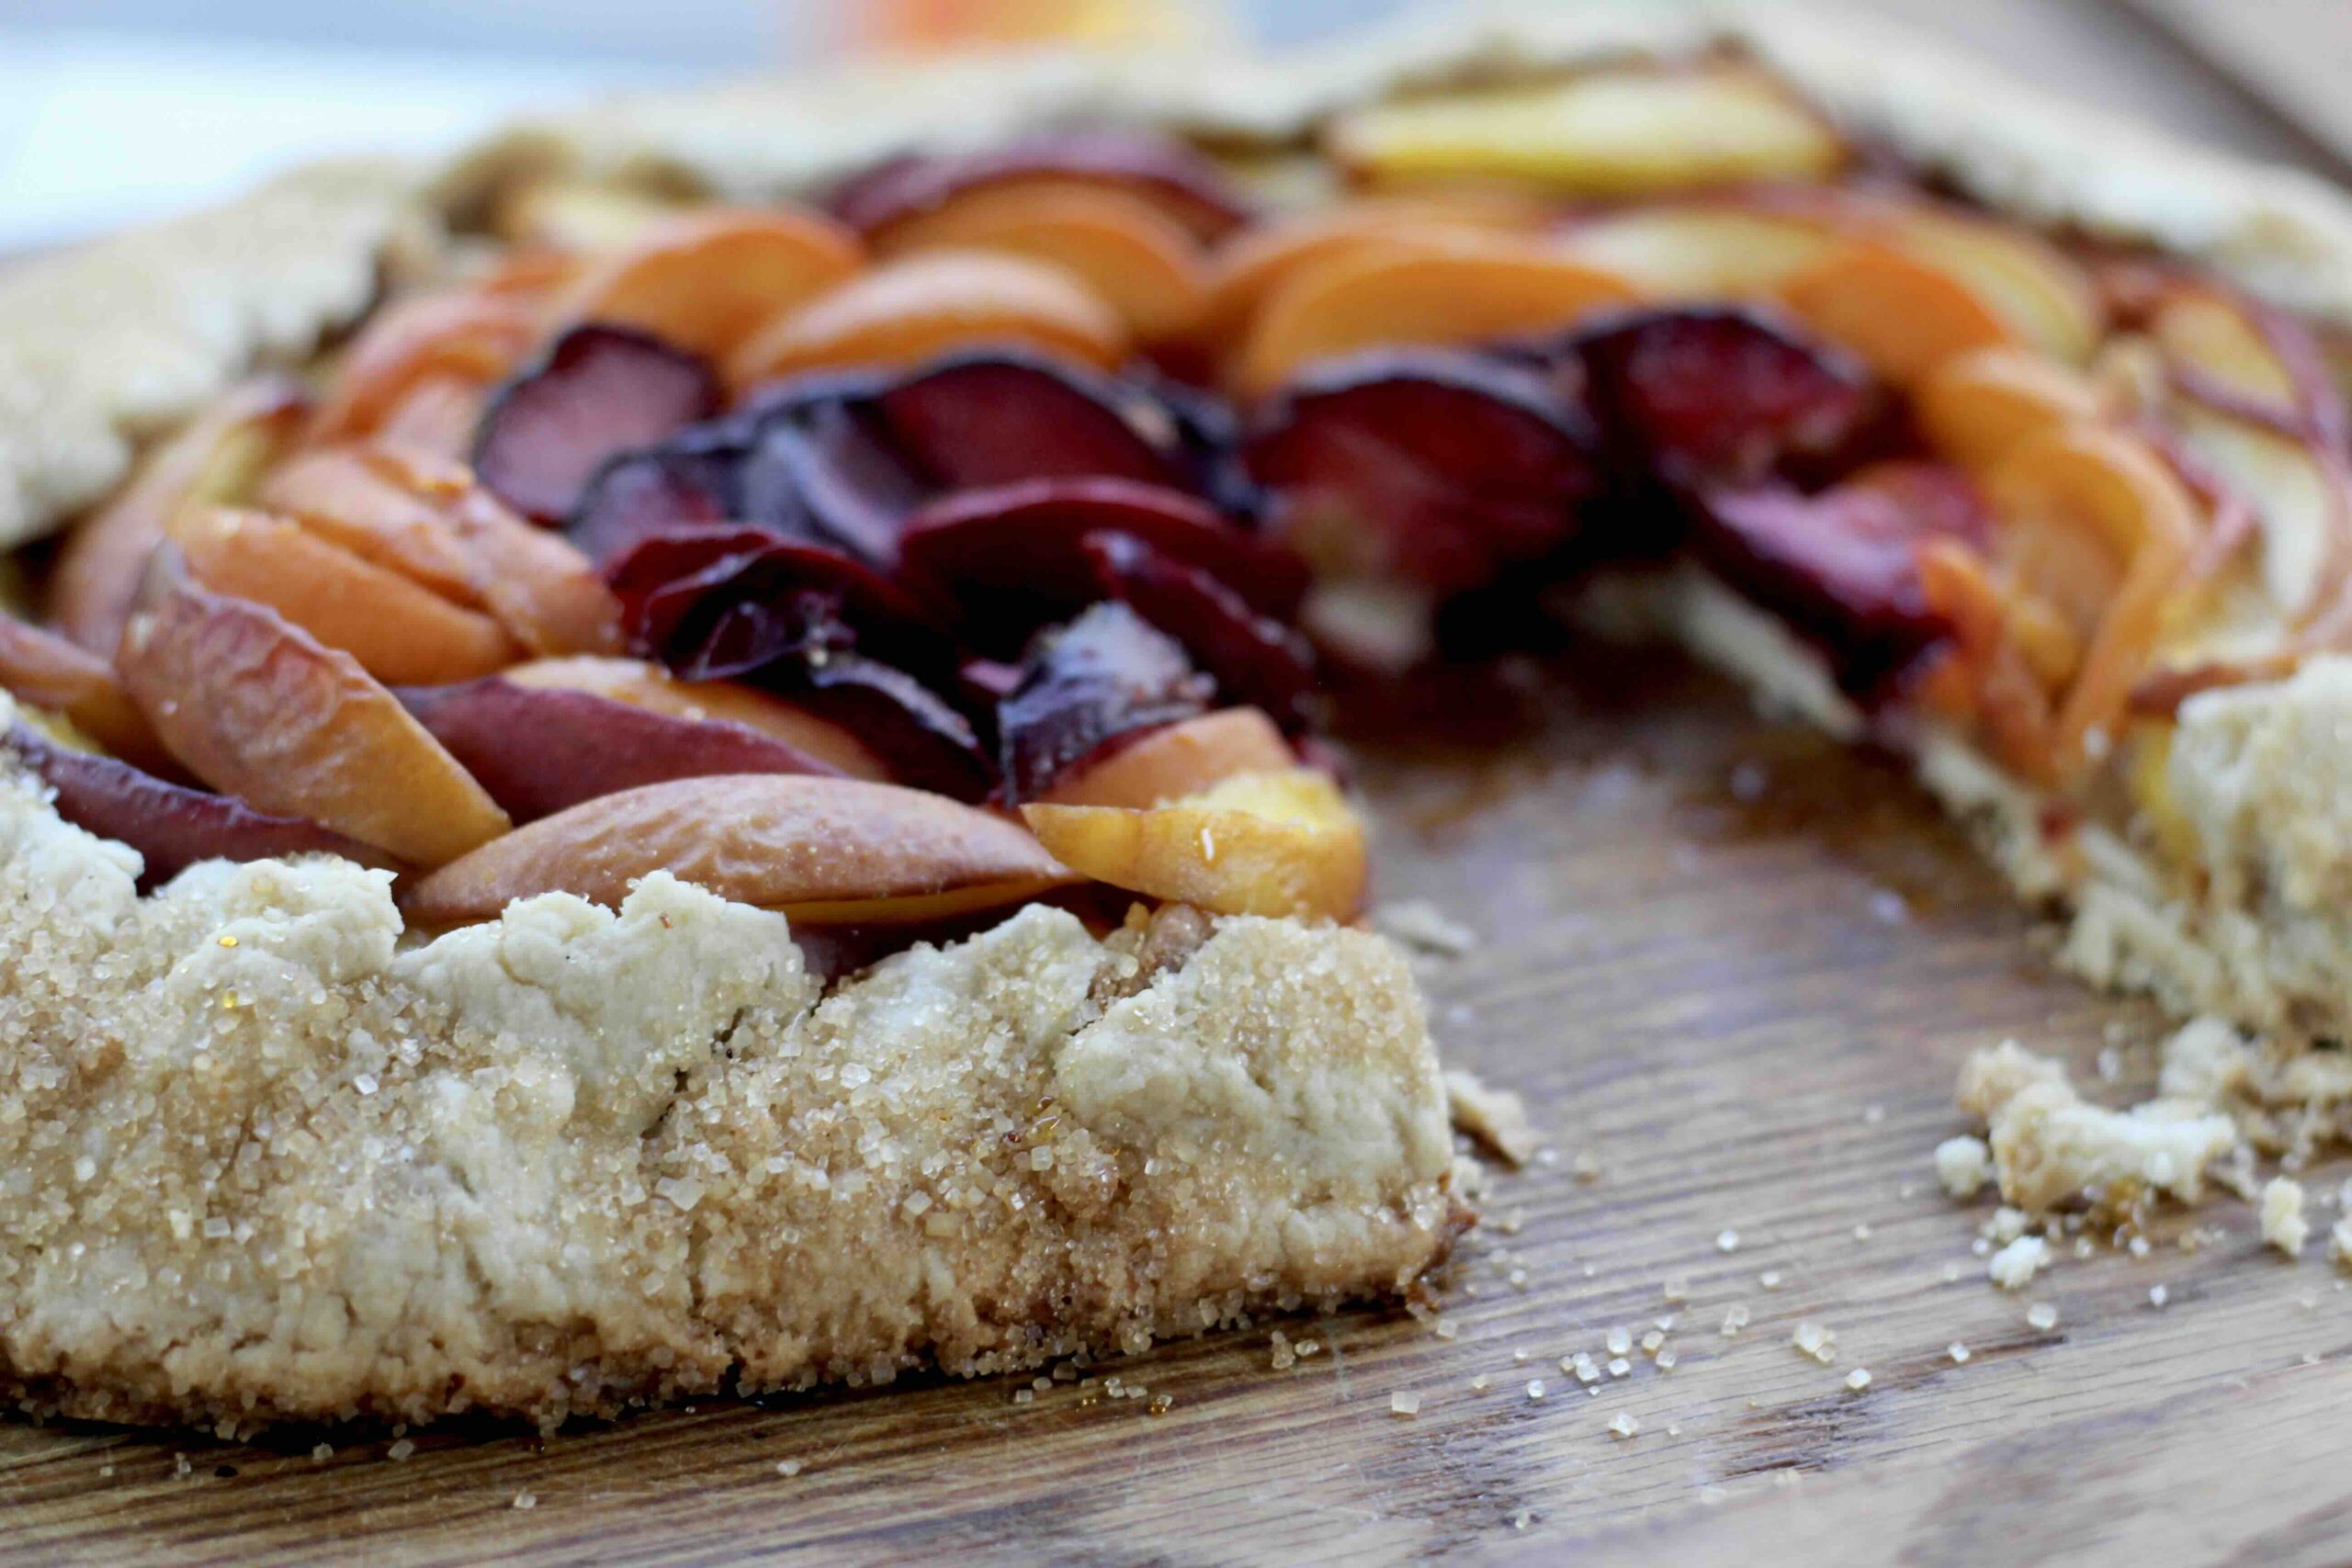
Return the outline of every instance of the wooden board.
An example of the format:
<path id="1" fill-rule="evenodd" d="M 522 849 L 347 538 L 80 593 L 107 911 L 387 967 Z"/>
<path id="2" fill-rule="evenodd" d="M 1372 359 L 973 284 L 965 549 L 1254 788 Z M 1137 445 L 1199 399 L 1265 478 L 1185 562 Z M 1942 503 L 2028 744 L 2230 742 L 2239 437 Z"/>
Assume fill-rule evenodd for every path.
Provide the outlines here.
<path id="1" fill-rule="evenodd" d="M 395 1461 L 392 1435 L 287 1433 L 260 1447 L 102 1429 L 0 1427 L 0 1560 L 248 1563 L 266 1561 L 715 1562 L 756 1559 L 1136 1562 L 1378 1562 L 1450 1549 L 1546 1562 L 1572 1550 L 1661 1561 L 2333 1562 L 2352 1556 L 2352 1477 L 2333 1438 L 2352 1393 L 2352 1296 L 2323 1260 L 2265 1254 L 2242 1206 L 2204 1212 L 2223 1233 L 2186 1252 L 2176 1215 L 2145 1260 L 2102 1248 L 2013 1297 L 1992 1290 L 1970 1245 L 1991 1204 L 1954 1205 L 1935 1187 L 1928 1151 L 1958 1129 L 1951 1079 L 1968 1049 L 2014 1033 L 2067 1056 L 2088 1083 L 2102 1045 L 2121 1045 L 2118 1102 L 2146 1092 L 2159 1021 L 2146 1007 L 2093 997 L 2047 966 L 2033 930 L 1934 811 L 1889 768 L 1756 718 L 1727 687 L 1671 658 L 1608 652 L 1529 671 L 1515 703 L 1439 692 L 1412 718 L 1445 721 L 1450 739 L 1371 748 L 1364 779 L 1381 807 L 1383 897 L 1428 899 L 1479 931 L 1476 952 L 1426 966 L 1432 1017 L 1449 1058 L 1528 1095 L 1557 1158 L 1498 1182 L 1443 1300 L 1447 1330 L 1382 1310 L 1263 1326 L 1091 1370 L 1173 1397 L 1168 1411 L 1062 1382 L 1017 1405 L 1014 1382 L 946 1383 L 666 1413 L 546 1440 L 503 1429 L 431 1431 Z M 2092 4 L 1902 4 L 1934 25 L 1997 28 L 1996 52 L 2245 149 L 2293 154 L 2273 130 Z M 1643 1355 L 1589 1396 L 1559 1361 L 1673 1314 L 1671 1371 Z M 1800 1357 L 1790 1338 L 1807 1318 L 1837 1331 L 1834 1367 Z M 1269 1367 L 1272 1327 L 1321 1348 L 1284 1371 Z M 2026 1323 L 2030 1301 L 2058 1308 L 2050 1330 Z M 1390 1414 L 1394 1392 L 1419 1395 L 1417 1416 Z M 1640 1422 L 1630 1440 L 1607 1430 L 1621 1409 Z"/>

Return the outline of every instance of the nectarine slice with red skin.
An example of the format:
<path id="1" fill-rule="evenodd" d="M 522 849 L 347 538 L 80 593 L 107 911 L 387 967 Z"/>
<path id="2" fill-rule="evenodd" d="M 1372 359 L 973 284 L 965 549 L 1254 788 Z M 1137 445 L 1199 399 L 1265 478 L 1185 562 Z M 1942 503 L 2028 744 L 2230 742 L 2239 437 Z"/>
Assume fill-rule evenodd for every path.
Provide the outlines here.
<path id="1" fill-rule="evenodd" d="M 1580 262 L 1555 245 L 1521 238 L 1464 233 L 1453 236 L 1370 237 L 1339 254 L 1295 269 L 1263 301 L 1231 373 L 1232 386 L 1243 398 L 1263 397 L 1315 361 L 1396 345 L 1477 344 L 1559 331 L 1605 308 L 1634 302 L 1638 292 L 1623 278 Z"/>
<path id="2" fill-rule="evenodd" d="M 652 443 L 717 411 L 718 389 L 707 365 L 698 357 L 636 330 L 593 321 L 568 329 L 489 401 L 470 450 L 470 465 L 479 482 L 518 513 L 545 525 L 558 525 L 571 513 L 590 475 L 610 457 Z"/>
<path id="3" fill-rule="evenodd" d="M 1207 788 L 1235 774 L 1295 767 L 1298 760 L 1277 727 L 1261 709 L 1237 706 L 1182 719 L 1128 738 L 1107 748 L 1103 755 L 1069 772 L 1038 797 L 1038 804 L 1148 809 Z"/>
<path id="4" fill-rule="evenodd" d="M 249 861 L 311 853 L 335 854 L 370 866 L 391 867 L 396 863 L 379 850 L 304 819 L 262 812 L 237 799 L 164 781 L 124 761 L 57 746 L 20 723 L 10 729 L 4 742 L 53 791 L 53 806 L 63 819 L 98 836 L 127 843 L 142 856 L 141 890 L 165 883 L 191 863 L 212 859 Z"/>
<path id="5" fill-rule="evenodd" d="M 1057 187 L 1013 183 L 961 193 L 940 207 L 893 224 L 875 240 L 876 253 L 887 257 L 944 248 L 973 249 L 1024 255 L 1064 267 L 1088 284 L 1122 316 L 1138 342 L 1166 342 L 1196 330 L 1207 305 L 1207 273 L 1196 242 L 1184 228 L 1141 197 L 1114 188 Z"/>
<path id="6" fill-rule="evenodd" d="M 436 684 L 484 676 L 514 660 L 520 651 L 493 619 L 450 603 L 432 591 L 315 536 L 296 522 L 265 512 L 208 506 L 182 515 L 172 531 L 196 580 L 214 592 L 266 605 L 326 645 L 351 654 L 371 675 L 391 683 Z"/>
<path id="7" fill-rule="evenodd" d="M 180 581 L 154 588 L 127 626 L 118 666 L 126 689 L 174 755 L 200 780 L 266 813 L 301 818 L 383 850 L 404 863 L 429 867 L 452 860 L 508 830 L 509 820 L 484 791 L 353 657 L 326 647 L 266 607 Z"/>
<path id="8" fill-rule="evenodd" d="M 804 305 L 773 317 L 735 347 L 726 363 L 726 380 L 740 392 L 765 381 L 822 369 L 910 366 L 958 348 L 1023 346 L 1105 369 L 1126 355 L 1129 333 L 1111 306 L 1069 270 L 1031 258 L 975 250 L 928 251 L 876 265 Z"/>
<path id="9" fill-rule="evenodd" d="M 1980 474 L 1990 469 L 2021 439 L 2040 432 L 2100 418 L 2104 401 L 2096 383 L 2082 373 L 2031 350 L 2010 344 L 1995 344 L 1954 355 L 1939 363 L 1915 389 L 1912 412 L 1930 445 L 1941 455 Z"/>
<path id="10" fill-rule="evenodd" d="M 891 778 L 888 767 L 851 731 L 755 688 L 730 682 L 685 682 L 657 664 L 634 660 L 605 657 L 540 659 L 510 667 L 500 677 L 521 686 L 584 692 L 681 719 L 741 725 L 805 752 L 848 776 L 885 782 Z"/>
<path id="11" fill-rule="evenodd" d="M 179 770 L 122 687 L 109 663 L 65 638 L 5 614 L 0 614 L 0 686 L 23 703 L 62 715 L 79 731 L 109 753 L 143 769 L 177 774 Z"/>
<path id="12" fill-rule="evenodd" d="M 1328 775 L 1307 769 L 1234 775 L 1205 791 L 1151 809 L 1028 803 L 1021 814 L 1046 850 L 1075 872 L 1114 886 L 1225 914 L 1349 919 L 1360 908 L 1366 877 L 1366 849 L 1362 825 Z"/>
<path id="13" fill-rule="evenodd" d="M 821 213 L 798 209 L 701 210 L 655 221 L 629 248 L 594 265 L 564 296 L 561 313 L 566 321 L 604 322 L 639 330 L 715 363 L 736 349 L 761 323 L 812 301 L 854 275 L 863 257 L 855 236 Z"/>
<path id="14" fill-rule="evenodd" d="M 559 891 L 616 908 L 637 880 L 660 869 L 733 901 L 775 909 L 808 923 L 915 921 L 1021 901 L 1077 880 L 1026 832 L 1004 818 L 922 791 L 853 779 L 791 775 L 721 775 L 669 782 L 605 795 L 527 825 L 410 886 L 401 900 L 412 920 L 435 928 L 492 919 L 513 900 Z"/>
<path id="15" fill-rule="evenodd" d="M 198 414 L 144 459 L 128 485 L 99 510 L 71 530 L 63 539 L 48 586 L 49 618 L 62 635 L 102 659 L 112 659 L 150 558 L 179 509 L 195 503 L 239 503 L 298 435 L 311 411 L 301 388 L 291 381 L 272 377 L 237 386 Z"/>
<path id="16" fill-rule="evenodd" d="M 1861 357 L 1881 377 L 1903 389 L 1914 386 L 1945 360 L 1968 351 L 2016 341 L 2013 332 L 1994 310 L 1951 274 L 1889 244 L 1860 242 L 1842 248 L 1788 280 L 1781 289 L 1781 302 L 1819 335 Z"/>
<path id="17" fill-rule="evenodd" d="M 485 388 L 505 377 L 536 342 L 540 333 L 537 307 L 527 298 L 470 291 L 427 296 L 398 302 L 379 311 L 348 349 L 330 378 L 327 391 L 311 421 L 307 438 L 313 445 L 352 440 L 373 435 L 413 391 L 427 382 L 453 379 Z"/>

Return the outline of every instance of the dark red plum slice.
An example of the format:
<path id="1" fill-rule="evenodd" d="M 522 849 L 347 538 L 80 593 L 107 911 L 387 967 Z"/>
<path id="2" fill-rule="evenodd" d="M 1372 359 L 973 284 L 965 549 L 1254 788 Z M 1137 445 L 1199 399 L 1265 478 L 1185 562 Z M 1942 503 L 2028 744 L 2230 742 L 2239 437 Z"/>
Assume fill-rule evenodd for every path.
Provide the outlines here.
<path id="1" fill-rule="evenodd" d="M 779 659 L 808 657 L 842 645 L 838 635 L 853 635 L 860 646 L 887 656 L 942 657 L 939 645 L 915 602 L 888 580 L 840 551 L 780 537 L 759 528 L 737 525 L 674 531 L 644 538 L 605 567 L 605 579 L 621 603 L 624 631 L 631 647 L 694 679 L 727 679 Z M 816 640 L 820 620 L 835 628 Z"/>
<path id="2" fill-rule="evenodd" d="M 5 741 L 53 791 L 55 807 L 62 819 L 101 837 L 120 840 L 139 852 L 144 861 L 139 885 L 144 890 L 167 881 L 189 865 L 212 858 L 243 862 L 307 853 L 334 854 L 371 866 L 397 868 L 382 852 L 308 820 L 259 811 L 236 798 L 170 784 L 114 758 L 54 745 L 22 724 L 10 727 Z"/>
<path id="3" fill-rule="evenodd" d="M 1212 680 L 1193 670 L 1182 647 L 1124 604 L 1098 604 L 1067 626 L 1041 634 L 1028 651 L 1021 682 L 998 707 L 998 731 L 1004 795 L 1009 804 L 1029 799 L 1049 788 L 1064 773 L 1120 735 L 1205 712 L 1213 688 Z"/>
<path id="4" fill-rule="evenodd" d="M 1873 696 L 1948 630 L 1927 604 L 1917 566 L 1917 545 L 1939 532 L 1981 540 L 1986 524 L 1981 504 L 1970 504 L 1968 481 L 1955 471 L 1920 464 L 1921 472 L 1903 479 L 1877 478 L 1807 496 L 1781 484 L 1704 491 L 1698 498 L 1696 545 L 1701 557 L 1731 585 L 1823 650 L 1843 687 L 1858 695 Z"/>
<path id="5" fill-rule="evenodd" d="M 1862 431 L 1878 406 L 1873 385 L 1858 360 L 1747 310 L 1736 308 L 1678 308 L 1623 314 L 1570 339 L 1571 356 L 1581 373 L 1585 393 L 1617 457 L 1643 465 L 1674 486 L 1750 483 L 1797 459 L 1834 453 Z"/>
<path id="6" fill-rule="evenodd" d="M 899 534 L 908 514 L 933 494 L 933 490 L 891 438 L 879 412 L 869 400 L 845 399 L 811 402 L 762 421 L 741 476 L 741 508 L 745 520 L 808 536 L 848 551 L 868 564 L 887 570 L 895 563 Z"/>
<path id="7" fill-rule="evenodd" d="M 1125 480 L 1094 479 L 1032 481 L 951 494 L 916 513 L 900 541 L 901 579 L 921 600 L 983 639 L 1010 631 L 1014 637 L 1087 604 L 1099 595 L 1092 566 L 1083 547 L 1086 536 L 1102 530 L 1126 533 L 1227 584 L 1261 613 L 1285 616 L 1295 611 L 1306 587 L 1304 564 L 1289 553 L 1231 525 L 1208 504 L 1184 492 Z"/>
<path id="8" fill-rule="evenodd" d="M 585 324 L 564 332 L 537 362 L 506 383 L 492 399 L 478 428 L 471 461 L 479 480 L 522 514 L 545 525 L 558 525 L 572 513 L 590 477 L 610 458 L 626 450 L 645 446 L 715 412 L 719 394 L 713 373 L 700 358 L 639 332 L 602 324 Z"/>
<path id="9" fill-rule="evenodd" d="M 649 710 L 589 692 L 525 686 L 493 676 L 452 686 L 399 689 L 400 700 L 519 825 L 621 789 L 683 778 L 733 773 L 838 773 L 838 769 L 781 740 L 736 722 L 690 719 Z"/>
<path id="10" fill-rule="evenodd" d="M 1542 558 L 1575 533 L 1579 506 L 1600 488 L 1594 437 L 1579 413 L 1538 374 L 1466 355 L 1402 352 L 1363 356 L 1324 367 L 1296 381 L 1257 418 L 1244 449 L 1249 472 L 1269 492 L 1274 529 L 1318 562 L 1358 574 L 1401 576 L 1445 594 L 1476 587 L 1510 564 Z"/>
<path id="11" fill-rule="evenodd" d="M 995 785 L 994 771 L 969 718 L 927 685 L 905 671 L 856 652 L 844 652 L 815 661 L 774 666 L 763 682 L 800 706 L 847 729 L 888 766 L 896 782 L 967 801 L 982 800 Z"/>
<path id="12" fill-rule="evenodd" d="M 1250 209 L 1211 160 L 1182 142 L 1148 133 L 1114 129 L 1068 129 L 1025 137 L 989 150 L 964 153 L 910 154 L 882 164 L 836 187 L 829 204 L 836 217 L 868 236 L 897 220 L 931 210 L 963 191 L 1009 180 L 1044 175 L 1098 182 L 1140 190 L 1204 241 L 1215 240 L 1249 220 Z"/>
<path id="13" fill-rule="evenodd" d="M 564 530 L 569 539 L 600 566 L 619 558 L 643 539 L 675 531 L 727 525 L 739 521 L 742 511 L 741 477 L 750 433 L 732 425 L 695 431 L 662 446 L 615 457 L 590 478 Z"/>
<path id="14" fill-rule="evenodd" d="M 1317 684 L 1312 653 L 1305 639 L 1284 624 L 1255 613 L 1245 600 L 1208 573 L 1174 559 L 1126 534 L 1101 533 L 1088 536 L 1085 547 L 1104 596 L 1127 604 L 1151 625 L 1179 641 L 1197 666 L 1216 682 L 1221 701 L 1261 708 L 1288 730 L 1306 723 L 1307 699 Z"/>
<path id="15" fill-rule="evenodd" d="M 1102 477 L 1175 487 L 1185 486 L 1180 429 L 1166 406 L 1148 394 L 1105 378 L 1025 355 L 992 354 L 956 356 L 922 367 L 880 393 L 877 402 L 899 447 L 944 489 L 989 487 L 1032 479 Z"/>

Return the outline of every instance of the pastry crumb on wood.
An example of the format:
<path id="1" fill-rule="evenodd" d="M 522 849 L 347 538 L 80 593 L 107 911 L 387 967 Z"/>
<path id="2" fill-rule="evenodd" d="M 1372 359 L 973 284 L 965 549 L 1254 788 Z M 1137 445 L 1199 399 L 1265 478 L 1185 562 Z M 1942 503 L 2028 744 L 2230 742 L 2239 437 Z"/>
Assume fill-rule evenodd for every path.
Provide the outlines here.
<path id="1" fill-rule="evenodd" d="M 1518 1168 L 1532 1160 L 1541 1145 L 1541 1135 L 1529 1121 L 1523 1099 L 1514 1091 L 1492 1088 L 1465 1068 L 1447 1068 L 1442 1075 L 1453 1126 L 1470 1136 L 1479 1145 Z"/>
<path id="2" fill-rule="evenodd" d="M 2037 1055 L 2011 1041 L 1972 1055 L 1962 1070 L 1958 1099 L 1962 1111 L 1986 1120 L 1995 1173 L 2005 1202 L 2033 1213 L 2089 1198 L 2120 1206 L 2141 1191 L 2159 1191 L 2188 1202 L 2199 1201 L 2208 1167 L 2238 1145 L 2237 1131 L 2230 1118 L 2196 1100 L 2160 1098 L 2124 1112 L 2086 1101 L 2075 1089 L 2062 1063 Z"/>
<path id="3" fill-rule="evenodd" d="M 1402 955 L 1371 935 L 1244 917 L 1166 937 L 1148 985 L 1113 997 L 1095 989 L 1121 953 L 1061 910 L 1034 906 L 967 942 L 915 948 L 826 993 L 804 972 L 784 919 L 656 874 L 614 912 L 558 894 L 427 944 L 404 935 L 383 874 L 335 859 L 200 864 L 141 899 L 132 853 L 64 824 L 20 775 L 0 784 L 0 1146 L 27 1193 L 0 1248 L 9 1283 L 0 1377 L 25 1407 L 102 1420 L 187 1420 L 243 1432 L 278 1420 L 369 1416 L 414 1422 L 469 1409 L 542 1423 L 704 1393 L 878 1382 L 927 1364 L 975 1375 L 1202 1332 L 1258 1308 L 1395 1294 L 1442 1257 L 1461 1225 L 1441 1081 Z"/>
<path id="4" fill-rule="evenodd" d="M 2267 1182 L 2260 1192 L 2258 1210 L 2262 1241 L 2290 1258 L 2299 1257 L 2309 1237 L 2311 1226 L 2304 1214 L 2305 1190 L 2300 1183 L 2289 1178 L 2276 1177 Z"/>

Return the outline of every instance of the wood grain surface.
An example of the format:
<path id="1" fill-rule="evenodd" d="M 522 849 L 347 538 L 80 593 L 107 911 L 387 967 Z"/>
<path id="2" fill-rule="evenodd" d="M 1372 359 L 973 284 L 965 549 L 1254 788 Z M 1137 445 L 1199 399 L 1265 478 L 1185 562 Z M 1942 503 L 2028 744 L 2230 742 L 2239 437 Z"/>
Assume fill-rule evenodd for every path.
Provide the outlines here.
<path id="1" fill-rule="evenodd" d="M 1870 1562 L 2335 1562 L 2352 1559 L 2352 1487 L 2341 1412 L 2352 1399 L 2352 1295 L 2314 1248 L 2299 1263 L 2263 1250 L 2242 1204 L 2166 1217 L 2146 1258 L 2099 1247 L 2011 1296 L 1990 1288 L 1972 1245 L 1991 1204 L 1955 1205 L 1935 1185 L 1928 1151 L 1957 1130 L 1952 1076 L 1968 1049 L 2014 1034 L 2066 1056 L 2090 1085 L 2102 1046 L 2120 1048 L 2119 1103 L 2147 1092 L 2160 1021 L 2146 1007 L 2094 997 L 2048 967 L 2035 927 L 1894 769 L 1757 717 L 1730 688 L 1669 656 L 1588 649 L 1400 705 L 1362 750 L 1380 814 L 1381 897 L 1427 899 L 1478 932 L 1476 951 L 1423 965 L 1433 1021 L 1449 1058 L 1528 1097 L 1553 1156 L 1497 1185 L 1444 1292 L 1442 1326 L 1389 1310 L 1272 1324 L 1085 1371 L 1171 1397 L 1169 1408 L 1065 1382 L 1016 1404 L 1017 1381 L 943 1383 L 670 1412 L 547 1439 L 508 1429 L 276 1435 L 260 1447 L 103 1428 L 0 1427 L 0 1562 L 246 1563 L 272 1561 L 646 1562 L 943 1561 L 1134 1563 L 1381 1562 L 1443 1551 L 1502 1560 Z M 2011 1 L 1968 8 L 1900 1 L 1935 28 L 1976 28 L 2007 54 L 2230 144 L 2291 157 L 2290 139 L 2098 5 Z M 1589 1394 L 1560 1360 L 1672 1317 L 1670 1371 L 1641 1351 Z M 1800 1356 L 1791 1337 L 1808 1319 L 1836 1331 L 1834 1366 Z M 1274 1328 L 1319 1348 L 1284 1371 L 1269 1365 Z M 2030 1303 L 2056 1307 L 2054 1326 L 2030 1325 Z"/>

